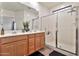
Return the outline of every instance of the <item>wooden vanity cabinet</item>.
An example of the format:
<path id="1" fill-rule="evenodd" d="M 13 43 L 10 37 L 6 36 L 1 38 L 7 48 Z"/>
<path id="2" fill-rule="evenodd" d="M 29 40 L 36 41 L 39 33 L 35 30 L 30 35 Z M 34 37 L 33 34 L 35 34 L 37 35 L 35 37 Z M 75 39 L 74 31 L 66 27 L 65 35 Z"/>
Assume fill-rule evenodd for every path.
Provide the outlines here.
<path id="1" fill-rule="evenodd" d="M 2 54 L 1 52 L 1 55 L 8 56 L 20 56 L 27 55 L 27 47 L 26 40 L 21 40 L 23 41 L 20 41 L 12 43 L 2 45 L 1 50 Z"/>
<path id="2" fill-rule="evenodd" d="M 7 56 L 21 56 L 29 54 L 28 53 L 28 49 L 27 51 L 28 47 L 28 40 L 27 36 L 14 36 L 16 37 L 12 37 L 8 38 L 10 37 L 2 38 L 1 40 L 1 44 L 0 49 L 1 47 L 0 54 L 0 55 Z M 6 42 L 3 42 L 4 41 Z"/>
<path id="3" fill-rule="evenodd" d="M 20 35 L 15 36 L 5 37 L 0 38 L 0 55 L 3 56 L 20 56 L 29 55 L 35 52 L 36 51 L 37 51 L 42 48 L 44 48 L 45 44 L 45 33 L 36 33 L 32 34 Z"/>

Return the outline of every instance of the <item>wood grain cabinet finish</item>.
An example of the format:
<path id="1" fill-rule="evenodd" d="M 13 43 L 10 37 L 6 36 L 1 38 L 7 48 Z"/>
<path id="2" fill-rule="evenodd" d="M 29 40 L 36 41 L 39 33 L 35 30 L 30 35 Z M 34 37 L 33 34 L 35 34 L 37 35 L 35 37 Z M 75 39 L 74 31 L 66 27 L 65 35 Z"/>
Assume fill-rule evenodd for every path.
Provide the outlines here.
<path id="1" fill-rule="evenodd" d="M 41 37 L 40 39 L 41 39 L 40 45 L 42 46 L 39 48 L 44 48 L 45 46 L 45 37 Z"/>
<path id="2" fill-rule="evenodd" d="M 33 34 L 31 35 L 29 35 L 29 40 L 28 38 L 29 42 L 29 54 L 33 53 L 34 51 L 35 53 L 35 35 Z"/>
<path id="3" fill-rule="evenodd" d="M 15 42 L 15 52 L 16 56 L 20 56 L 27 55 L 27 47 L 28 49 L 27 45 L 26 40 L 22 40 L 22 41 Z"/>
<path id="4" fill-rule="evenodd" d="M 36 50 L 39 50 L 41 46 L 40 43 L 41 45 L 41 41 L 40 37 L 36 37 L 35 42 L 35 46 Z"/>
<path id="5" fill-rule="evenodd" d="M 33 34 L 21 35 L 16 36 L 8 37 L 6 37 L 0 38 L 0 55 L 3 56 L 20 56 L 29 55 L 42 48 L 44 48 L 45 44 L 45 34 L 43 33 L 37 33 Z"/>
<path id="6" fill-rule="evenodd" d="M 13 50 L 15 50 L 14 45 L 15 44 L 11 43 L 7 44 L 1 45 L 1 48 L 0 52 L 1 50 L 0 55 L 5 56 L 14 56 L 15 55 L 15 51 Z"/>
<path id="7" fill-rule="evenodd" d="M 27 51 L 28 47 L 27 42 L 27 37 L 25 36 L 14 36 L 16 37 L 12 37 L 8 38 L 10 37 L 5 38 L 1 38 L 1 44 L 0 49 L 1 47 L 0 54 L 1 55 L 3 55 L 8 56 L 6 55 L 11 56 L 18 56 L 27 55 Z"/>
<path id="8" fill-rule="evenodd" d="M 36 34 L 35 38 L 36 36 L 35 43 L 36 47 L 35 45 L 36 50 L 38 50 L 42 48 L 44 48 L 45 44 L 45 34 L 44 33 L 40 33 Z"/>

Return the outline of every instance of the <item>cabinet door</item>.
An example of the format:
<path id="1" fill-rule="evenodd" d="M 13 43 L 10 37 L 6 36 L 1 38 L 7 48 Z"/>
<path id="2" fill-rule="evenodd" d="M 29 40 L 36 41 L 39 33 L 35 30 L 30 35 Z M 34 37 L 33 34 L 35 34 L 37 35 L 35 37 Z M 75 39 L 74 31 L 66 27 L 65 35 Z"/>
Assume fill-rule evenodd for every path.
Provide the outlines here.
<path id="1" fill-rule="evenodd" d="M 25 40 L 21 40 L 23 41 L 19 41 L 15 42 L 15 52 L 16 56 L 20 56 L 27 55 L 27 49 L 28 49 L 27 45 L 27 41 Z"/>
<path id="2" fill-rule="evenodd" d="M 38 36 L 36 36 L 35 41 L 35 46 L 36 50 L 39 50 L 41 46 L 40 43 L 41 45 L 41 38 Z"/>
<path id="3" fill-rule="evenodd" d="M 41 43 L 40 41 L 41 47 L 42 48 L 44 48 L 45 44 L 45 38 L 44 37 L 40 37 L 41 41 L 40 39 Z"/>
<path id="4" fill-rule="evenodd" d="M 70 9 L 71 8 L 67 8 L 67 9 L 61 11 L 63 12 L 58 13 L 58 26 L 57 39 L 57 47 L 64 50 L 74 53 L 76 53 L 76 24 L 77 26 L 76 21 L 76 15 L 75 17 L 76 13 L 74 12 L 71 13 L 73 14 L 69 13 L 68 13 Z"/>
<path id="5" fill-rule="evenodd" d="M 3 44 L 5 45 L 1 45 L 1 55 L 4 56 L 14 56 L 15 54 L 15 50 L 14 52 L 15 47 L 14 49 L 14 44 Z"/>
<path id="6" fill-rule="evenodd" d="M 45 44 L 45 33 L 41 33 L 40 39 L 41 43 L 39 44 L 41 44 L 41 48 L 44 48 Z"/>
<path id="7" fill-rule="evenodd" d="M 29 54 L 33 53 L 34 51 L 35 53 L 35 37 L 33 35 L 32 38 L 30 34 L 29 41 Z"/>

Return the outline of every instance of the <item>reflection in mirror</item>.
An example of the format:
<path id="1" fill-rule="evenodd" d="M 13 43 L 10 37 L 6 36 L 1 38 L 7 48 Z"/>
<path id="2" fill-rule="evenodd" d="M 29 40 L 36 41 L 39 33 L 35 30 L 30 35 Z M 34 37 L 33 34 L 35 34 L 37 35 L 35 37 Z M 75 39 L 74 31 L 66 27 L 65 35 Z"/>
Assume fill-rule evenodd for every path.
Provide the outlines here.
<path id="1" fill-rule="evenodd" d="M 1 29 L 1 24 L 3 24 L 3 27 L 5 31 L 13 31 L 11 30 L 12 28 L 12 20 L 14 19 L 16 23 L 16 30 L 20 30 L 22 33 L 23 25 L 23 20 L 26 20 L 30 22 L 30 24 L 29 29 L 32 30 L 33 30 L 32 27 L 32 19 L 38 16 L 38 11 L 37 11 L 34 9 L 26 5 L 21 4 L 20 2 L 0 2 L 1 3 L 2 3 L 2 7 L 1 8 L 2 12 L 0 14 L 0 31 Z M 35 23 L 37 23 L 36 21 Z M 2 15 L 2 16 L 1 17 L 1 15 Z M 36 25 L 36 27 L 37 27 L 37 26 Z"/>
<path id="2" fill-rule="evenodd" d="M 11 30 L 12 28 L 12 18 L 10 17 L 3 17 L 3 26 L 5 30 Z"/>

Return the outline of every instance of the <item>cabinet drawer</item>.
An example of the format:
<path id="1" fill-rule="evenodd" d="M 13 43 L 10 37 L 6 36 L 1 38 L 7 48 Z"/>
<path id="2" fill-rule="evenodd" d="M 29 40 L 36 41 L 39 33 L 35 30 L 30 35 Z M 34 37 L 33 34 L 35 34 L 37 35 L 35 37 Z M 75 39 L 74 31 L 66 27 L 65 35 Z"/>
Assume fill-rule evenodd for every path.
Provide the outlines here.
<path id="1" fill-rule="evenodd" d="M 13 37 L 9 37 L 1 38 L 0 41 L 1 39 L 1 44 L 12 42 L 20 40 L 24 40 L 27 39 L 27 35 L 26 37 L 24 36 L 11 36 Z"/>
<path id="2" fill-rule="evenodd" d="M 29 46 L 35 45 L 34 44 L 35 38 L 29 38 Z"/>
<path id="3" fill-rule="evenodd" d="M 14 42 L 13 37 L 4 37 L 6 38 L 1 38 L 1 44 L 8 43 L 9 42 L 13 42 L 13 40 Z"/>
<path id="4" fill-rule="evenodd" d="M 36 37 L 39 36 L 45 36 L 45 33 L 38 33 L 37 32 Z"/>
<path id="5" fill-rule="evenodd" d="M 35 35 L 33 34 L 29 34 L 29 38 L 35 37 Z"/>
<path id="6" fill-rule="evenodd" d="M 23 40 L 14 42 L 17 46 L 18 43 L 18 45 L 25 44 L 27 44 L 27 40 Z M 27 46 L 28 45 L 26 45 L 26 46 Z"/>

